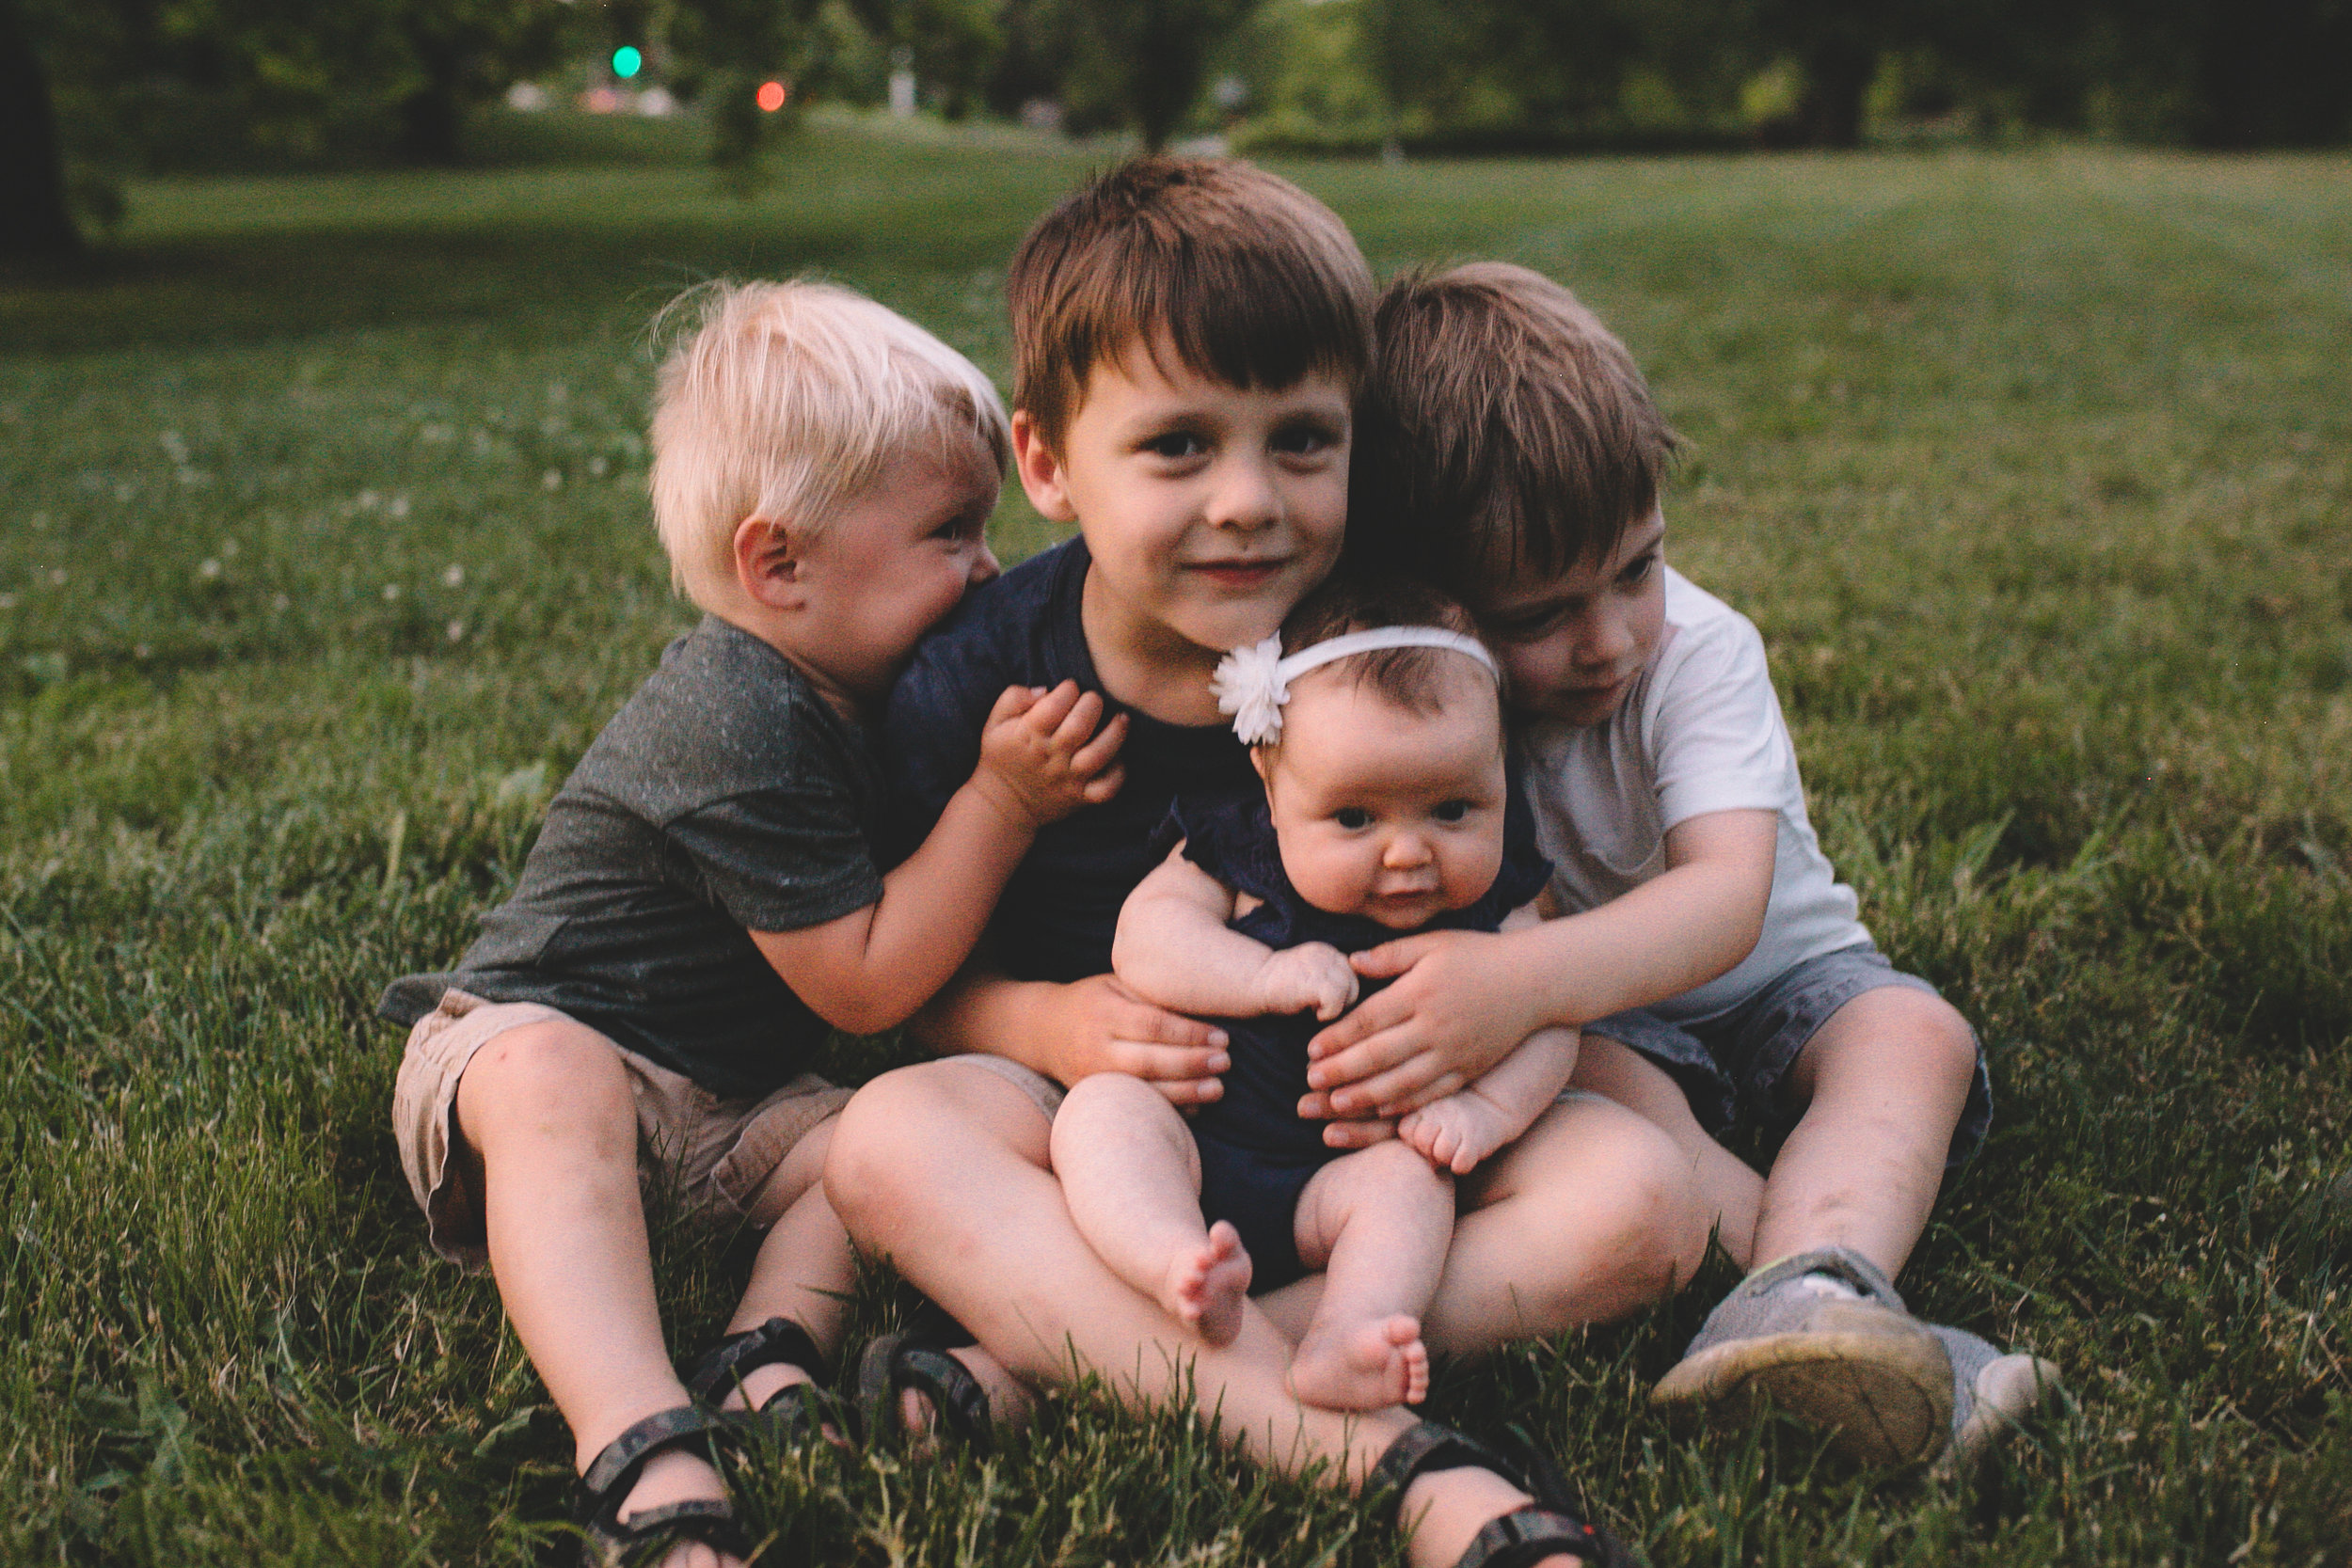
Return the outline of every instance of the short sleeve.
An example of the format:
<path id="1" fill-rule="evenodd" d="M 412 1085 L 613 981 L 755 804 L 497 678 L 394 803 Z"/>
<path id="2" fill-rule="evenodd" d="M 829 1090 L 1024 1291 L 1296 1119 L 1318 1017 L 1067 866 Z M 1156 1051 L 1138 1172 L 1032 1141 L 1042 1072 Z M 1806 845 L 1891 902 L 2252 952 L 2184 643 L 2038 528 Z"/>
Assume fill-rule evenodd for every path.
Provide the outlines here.
<path id="1" fill-rule="evenodd" d="M 878 902 L 883 890 L 852 792 L 839 781 L 803 777 L 786 786 L 723 799 L 667 824 L 669 841 L 692 862 L 709 893 L 734 923 L 749 930 L 790 931 L 823 924 Z"/>
<path id="2" fill-rule="evenodd" d="M 1742 616 L 1727 615 L 1694 636 L 1681 637 L 1649 725 L 1655 785 L 1661 832 L 1699 816 L 1729 810 L 1781 810 L 1796 787 L 1794 752 L 1780 713 L 1760 635 Z"/>
<path id="3" fill-rule="evenodd" d="M 1178 796 L 1158 835 L 1162 854 L 1180 838 L 1184 841 L 1185 858 L 1226 887 L 1271 902 L 1288 886 L 1280 866 L 1279 852 L 1261 791 Z"/>

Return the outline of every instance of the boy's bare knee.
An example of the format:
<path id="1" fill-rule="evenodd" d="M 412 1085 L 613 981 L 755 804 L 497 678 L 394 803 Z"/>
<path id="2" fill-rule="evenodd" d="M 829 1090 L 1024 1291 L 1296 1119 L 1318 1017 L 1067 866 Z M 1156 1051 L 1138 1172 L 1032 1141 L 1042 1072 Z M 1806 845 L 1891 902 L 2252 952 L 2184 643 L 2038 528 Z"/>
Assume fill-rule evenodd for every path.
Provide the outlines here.
<path id="1" fill-rule="evenodd" d="M 989 1144 L 1041 1163 L 1044 1128 L 1034 1129 L 1035 1150 L 1000 1125 L 996 1114 L 1007 1109 L 1005 1097 L 1026 1106 L 1022 1091 L 991 1074 L 954 1064 L 952 1058 L 898 1069 L 867 1083 L 842 1109 L 834 1125 L 824 1170 L 824 1188 L 836 1215 L 857 1235 L 874 1234 L 929 1197 L 969 1179 L 971 1163 Z"/>
<path id="2" fill-rule="evenodd" d="M 1628 1307 L 1670 1293 L 1693 1275 L 1704 1259 L 1709 1227 L 1702 1193 L 1688 1158 L 1672 1137 L 1645 1120 L 1630 1117 L 1613 1119 L 1608 1134 L 1611 1176 L 1605 1189 L 1583 1194 L 1578 1207 L 1613 1287 Z"/>
<path id="3" fill-rule="evenodd" d="M 568 1021 L 527 1024 L 499 1035 L 473 1055 L 460 1078 L 456 1102 L 459 1128 L 468 1142 L 487 1158 L 494 1158 L 499 1145 L 519 1135 L 609 1145 L 623 1157 L 634 1160 L 637 1131 L 635 1106 L 627 1071 L 613 1044 L 596 1032 Z"/>

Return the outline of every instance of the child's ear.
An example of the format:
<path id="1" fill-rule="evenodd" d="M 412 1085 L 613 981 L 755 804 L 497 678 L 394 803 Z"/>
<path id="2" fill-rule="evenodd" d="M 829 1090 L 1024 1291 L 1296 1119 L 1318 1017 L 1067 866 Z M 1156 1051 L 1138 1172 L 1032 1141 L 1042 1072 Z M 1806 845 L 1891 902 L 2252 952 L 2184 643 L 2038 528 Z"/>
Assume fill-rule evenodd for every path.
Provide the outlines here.
<path id="1" fill-rule="evenodd" d="M 1049 521 L 1065 524 L 1075 522 L 1076 514 L 1069 497 L 1062 463 L 1049 447 L 1029 410 L 1015 409 L 1010 423 L 1014 468 L 1034 508 Z"/>
<path id="2" fill-rule="evenodd" d="M 736 578 L 740 590 L 755 602 L 775 610 L 798 610 L 804 605 L 807 596 L 805 576 L 806 538 L 789 523 L 755 514 L 739 522 L 733 534 L 732 548 Z"/>
<path id="3" fill-rule="evenodd" d="M 1248 748 L 1249 760 L 1263 785 L 1271 790 L 1273 748 L 1263 745 L 1254 745 Z"/>

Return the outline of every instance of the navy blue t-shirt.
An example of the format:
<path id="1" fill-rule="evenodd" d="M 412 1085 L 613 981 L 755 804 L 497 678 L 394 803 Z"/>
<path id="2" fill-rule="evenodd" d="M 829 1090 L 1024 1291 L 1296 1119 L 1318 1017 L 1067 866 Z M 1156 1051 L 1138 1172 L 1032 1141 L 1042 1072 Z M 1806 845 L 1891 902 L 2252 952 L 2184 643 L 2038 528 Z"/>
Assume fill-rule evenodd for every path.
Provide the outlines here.
<path id="1" fill-rule="evenodd" d="M 1064 983 L 1108 972 L 1119 911 L 1126 896 L 1165 856 L 1153 838 L 1177 795 L 1258 787 L 1247 752 L 1228 724 L 1182 727 L 1130 709 L 1104 691 L 1087 646 L 1081 618 L 1083 586 L 1091 560 L 1082 540 L 1073 540 L 1035 557 L 970 594 L 951 616 L 924 640 L 889 698 L 881 740 L 890 795 L 885 832 L 890 861 L 901 860 L 918 847 L 977 766 L 984 720 L 1007 686 L 1053 687 L 1067 679 L 1104 696 L 1106 715 L 1128 714 L 1124 784 L 1112 801 L 1085 807 L 1040 832 L 997 904 L 985 952 L 1011 978 Z"/>

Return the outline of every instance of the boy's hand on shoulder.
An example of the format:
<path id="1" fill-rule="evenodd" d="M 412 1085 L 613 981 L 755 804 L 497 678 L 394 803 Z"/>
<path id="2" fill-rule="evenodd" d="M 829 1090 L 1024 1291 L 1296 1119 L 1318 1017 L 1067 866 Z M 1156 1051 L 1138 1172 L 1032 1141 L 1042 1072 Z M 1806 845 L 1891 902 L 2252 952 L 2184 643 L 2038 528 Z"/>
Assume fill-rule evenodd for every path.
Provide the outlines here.
<path id="1" fill-rule="evenodd" d="M 1518 1131 L 1501 1108 L 1473 1091 L 1449 1095 L 1407 1114 L 1396 1125 L 1396 1135 L 1416 1149 L 1437 1168 L 1458 1176 L 1470 1174 L 1477 1165 L 1502 1147 Z"/>
<path id="2" fill-rule="evenodd" d="M 1214 1026 L 1147 1002 L 1111 974 L 1101 974 L 1056 988 L 1047 1016 L 1039 1021 L 1046 1034 L 1053 1066 L 1049 1074 L 1068 1085 L 1097 1072 L 1115 1071 L 1144 1079 L 1179 1107 L 1211 1102 L 1222 1096 L 1221 1075 L 1230 1066 L 1225 1034 Z"/>
<path id="3" fill-rule="evenodd" d="M 1409 937 L 1354 955 L 1354 969 L 1366 979 L 1395 977 L 1393 983 L 1316 1035 L 1310 1044 L 1309 1085 L 1326 1094 L 1332 1117 L 1401 1116 L 1454 1092 L 1490 1069 L 1547 1020 L 1528 1016 L 1526 976 L 1511 962 L 1503 937 L 1457 930 Z"/>
<path id="4" fill-rule="evenodd" d="M 1360 981 L 1345 957 L 1327 943 L 1311 942 L 1271 953 L 1259 972 L 1257 982 L 1262 1013 L 1268 1015 L 1287 1015 L 1311 1009 L 1321 1022 L 1335 1020 L 1357 1000 Z"/>
<path id="5" fill-rule="evenodd" d="M 1097 692 L 1082 692 L 1073 680 L 1049 689 L 1010 686 L 998 697 L 982 730 L 979 763 L 971 782 L 1009 818 L 1034 829 L 1066 816 L 1083 805 L 1105 801 L 1117 793 L 1124 775 L 1115 758 L 1128 728 L 1124 714 L 1103 722 L 1104 701 Z"/>

